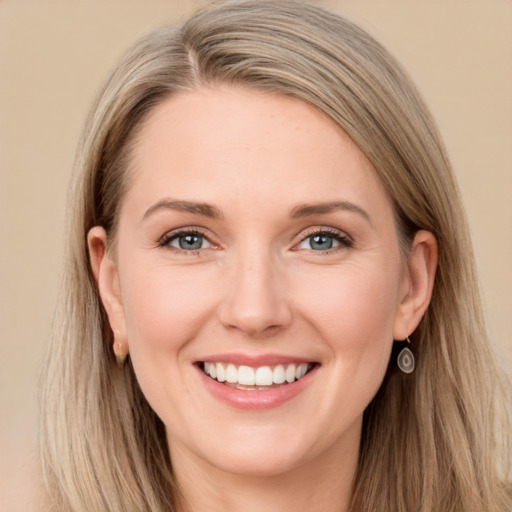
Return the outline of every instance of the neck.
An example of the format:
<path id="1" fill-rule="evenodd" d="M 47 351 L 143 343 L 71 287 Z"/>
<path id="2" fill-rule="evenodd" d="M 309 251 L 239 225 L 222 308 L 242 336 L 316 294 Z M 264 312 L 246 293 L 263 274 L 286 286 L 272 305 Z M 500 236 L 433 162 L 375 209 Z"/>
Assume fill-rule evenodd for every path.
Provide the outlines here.
<path id="1" fill-rule="evenodd" d="M 354 475 L 356 470 L 358 455 L 358 442 L 348 446 L 333 447 L 326 453 L 282 473 L 269 475 L 234 474 L 210 465 L 190 454 L 185 454 L 180 448 L 171 450 L 174 470 L 182 496 L 182 502 L 178 509 L 179 512 L 257 512 L 288 512 L 292 510 L 307 510 L 311 512 L 348 512 Z"/>

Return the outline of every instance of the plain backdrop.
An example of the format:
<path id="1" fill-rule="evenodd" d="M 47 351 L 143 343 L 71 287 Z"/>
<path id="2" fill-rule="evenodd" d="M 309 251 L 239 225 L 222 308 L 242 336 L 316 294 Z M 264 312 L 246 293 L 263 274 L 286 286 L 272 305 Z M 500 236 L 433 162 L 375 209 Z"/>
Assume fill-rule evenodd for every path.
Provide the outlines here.
<path id="1" fill-rule="evenodd" d="M 196 10 L 201 3 L 192 1 L 48 1 L 0 0 L 0 512 L 31 511 L 32 468 L 36 435 L 36 390 L 38 373 L 44 345 L 48 341 L 60 270 L 65 197 L 76 142 L 89 105 L 105 75 L 129 44 L 149 30 L 177 20 Z M 489 326 L 494 345 L 505 370 L 512 375 L 512 309 L 510 297 L 512 281 L 512 1 L 410 0 L 348 1 L 333 0 L 320 2 L 343 13 L 366 28 L 398 57 L 424 94 L 438 122 L 456 170 L 472 228 Z"/>

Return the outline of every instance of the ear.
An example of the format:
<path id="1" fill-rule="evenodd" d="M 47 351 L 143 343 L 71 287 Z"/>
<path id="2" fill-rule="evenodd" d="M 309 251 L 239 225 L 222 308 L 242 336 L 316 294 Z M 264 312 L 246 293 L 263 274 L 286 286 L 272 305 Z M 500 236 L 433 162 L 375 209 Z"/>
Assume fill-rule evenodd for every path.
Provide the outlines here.
<path id="1" fill-rule="evenodd" d="M 393 335 L 395 340 L 404 340 L 416 329 L 429 305 L 431 299 L 437 264 L 438 251 L 436 238 L 429 231 L 419 230 L 415 236 L 407 260 L 407 266 L 401 287 L 398 306 L 395 318 Z"/>
<path id="2" fill-rule="evenodd" d="M 128 346 L 126 332 L 126 328 L 117 267 L 115 263 L 108 253 L 107 248 L 107 236 L 105 230 L 100 226 L 95 226 L 88 233 L 88 248 L 92 271 L 96 282 L 101 300 L 107 314 L 110 326 L 114 334 L 114 344 L 113 349 L 116 357 L 124 359 L 128 353 Z"/>

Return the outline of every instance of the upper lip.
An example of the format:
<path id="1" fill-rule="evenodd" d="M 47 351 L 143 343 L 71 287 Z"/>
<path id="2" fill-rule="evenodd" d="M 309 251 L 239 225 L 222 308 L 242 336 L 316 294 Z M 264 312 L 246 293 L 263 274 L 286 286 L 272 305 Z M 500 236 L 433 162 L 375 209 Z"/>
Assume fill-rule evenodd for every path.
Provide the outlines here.
<path id="1" fill-rule="evenodd" d="M 203 357 L 205 358 L 198 359 L 197 363 L 204 362 L 215 362 L 230 363 L 239 366 L 243 365 L 251 367 L 274 366 L 281 364 L 293 364 L 312 363 L 316 362 L 315 360 L 302 357 L 280 354 L 275 354 L 271 353 L 265 354 L 223 353 L 225 354 L 216 354 Z"/>

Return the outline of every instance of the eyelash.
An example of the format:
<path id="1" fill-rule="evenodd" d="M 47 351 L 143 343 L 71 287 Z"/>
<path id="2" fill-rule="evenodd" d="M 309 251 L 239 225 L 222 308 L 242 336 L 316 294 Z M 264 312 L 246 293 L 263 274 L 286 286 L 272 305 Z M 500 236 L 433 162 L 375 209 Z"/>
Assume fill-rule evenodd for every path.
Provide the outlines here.
<path id="1" fill-rule="evenodd" d="M 353 247 L 354 244 L 351 238 L 339 231 L 335 229 L 329 228 L 322 228 L 320 229 L 316 228 L 305 234 L 301 239 L 299 243 L 296 247 L 315 236 L 319 236 L 323 235 L 333 239 L 340 244 L 338 245 L 340 246 L 319 251 L 312 249 L 305 249 L 312 253 L 320 253 L 324 255 L 333 254 L 331 253 L 335 252 Z"/>
<path id="2" fill-rule="evenodd" d="M 340 244 L 337 247 L 324 250 L 304 249 L 314 253 L 321 253 L 326 255 L 341 250 L 353 247 L 353 242 L 349 237 L 334 229 L 325 228 L 313 229 L 305 234 L 298 243 L 294 247 L 298 250 L 298 246 L 307 240 L 315 236 L 326 236 L 333 239 Z M 172 247 L 170 243 L 175 240 L 187 235 L 195 236 L 207 241 L 211 246 L 216 247 L 202 231 L 193 229 L 182 229 L 167 233 L 158 241 L 158 246 L 162 248 L 166 247 L 179 252 L 195 255 L 206 248 L 202 247 L 194 250 L 188 250 L 181 248 Z"/>
<path id="3" fill-rule="evenodd" d="M 204 249 L 203 247 L 193 250 L 189 250 L 177 248 L 170 245 L 171 242 L 180 238 L 181 237 L 188 235 L 199 237 L 207 241 L 212 246 L 216 246 L 208 238 L 204 233 L 199 230 L 193 228 L 191 229 L 182 229 L 175 231 L 170 232 L 165 234 L 158 242 L 158 246 L 162 248 L 168 248 L 172 250 L 176 250 L 178 252 L 193 254 L 199 254 L 200 251 Z"/>

